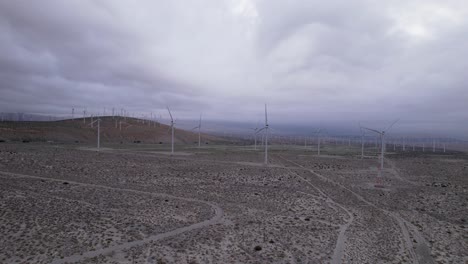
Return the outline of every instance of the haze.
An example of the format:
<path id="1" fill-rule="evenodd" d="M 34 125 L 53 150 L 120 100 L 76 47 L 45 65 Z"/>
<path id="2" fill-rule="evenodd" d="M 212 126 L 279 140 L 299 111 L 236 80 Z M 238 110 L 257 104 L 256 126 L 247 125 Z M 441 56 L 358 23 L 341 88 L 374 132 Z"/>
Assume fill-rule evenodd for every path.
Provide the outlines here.
<path id="1" fill-rule="evenodd" d="M 165 108 L 168 104 L 180 119 L 197 119 L 201 111 L 206 119 L 250 123 L 255 124 L 263 115 L 263 104 L 268 103 L 271 124 L 318 125 L 323 124 L 353 126 L 360 122 L 382 126 L 397 118 L 402 119 L 396 130 L 466 137 L 468 133 L 468 78 L 466 72 L 468 65 L 468 5 L 466 1 L 281 1 L 277 0 L 207 1 L 49 1 L 1 0 L 0 5 L 0 112 L 21 112 L 62 115 L 70 113 L 72 107 L 81 112 L 84 107 L 94 114 L 113 107 L 140 114 L 166 115 Z"/>

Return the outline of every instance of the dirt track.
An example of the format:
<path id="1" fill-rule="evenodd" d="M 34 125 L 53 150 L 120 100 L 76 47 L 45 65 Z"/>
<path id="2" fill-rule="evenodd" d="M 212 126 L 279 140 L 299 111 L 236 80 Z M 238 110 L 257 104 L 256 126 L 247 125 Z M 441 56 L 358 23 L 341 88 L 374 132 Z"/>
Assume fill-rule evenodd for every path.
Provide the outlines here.
<path id="1" fill-rule="evenodd" d="M 415 163 L 426 163 L 426 157 L 406 164 L 404 160 L 391 159 L 385 172 L 386 189 L 370 188 L 375 176 L 372 160 L 357 160 L 352 157 L 340 156 L 316 157 L 312 155 L 299 155 L 293 151 L 273 152 L 269 167 L 262 166 L 262 152 L 216 149 L 193 152 L 188 156 L 166 156 L 150 150 L 127 149 L 123 151 L 109 150 L 101 152 L 78 150 L 65 146 L 54 148 L 32 145 L 0 145 L 1 194 L 5 203 L 1 204 L 3 225 L 10 227 L 4 230 L 0 244 L 9 251 L 0 252 L 0 262 L 13 262 L 21 259 L 39 263 L 63 263 L 67 261 L 83 263 L 124 261 L 183 263 L 255 262 L 336 263 L 421 263 L 462 261 L 464 249 L 462 218 L 453 210 L 461 208 L 458 203 L 463 202 L 465 184 L 454 171 L 447 180 L 439 179 L 445 187 L 435 187 L 417 178 L 435 179 L 424 176 L 436 170 L 426 170 L 421 176 L 412 170 Z M 449 170 L 455 162 L 466 162 L 458 155 L 456 160 L 450 159 L 439 161 L 437 167 Z M 439 208 L 426 206 L 426 203 L 452 201 Z M 425 197 L 445 197 L 439 199 Z"/>

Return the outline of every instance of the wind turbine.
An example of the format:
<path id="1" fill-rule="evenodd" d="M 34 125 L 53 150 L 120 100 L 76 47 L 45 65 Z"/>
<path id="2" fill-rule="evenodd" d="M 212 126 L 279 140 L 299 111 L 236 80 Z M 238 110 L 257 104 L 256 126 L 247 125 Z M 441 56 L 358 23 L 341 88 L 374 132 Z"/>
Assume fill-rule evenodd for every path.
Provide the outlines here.
<path id="1" fill-rule="evenodd" d="M 383 172 L 384 164 L 385 145 L 385 135 L 392 127 L 398 120 L 396 120 L 386 129 L 382 131 L 379 131 L 377 130 L 364 127 L 360 127 L 363 129 L 368 130 L 377 134 L 380 135 L 381 147 L 380 168 L 379 173 L 378 177 L 379 177 L 378 181 L 380 181 Z"/>
<path id="2" fill-rule="evenodd" d="M 265 126 L 259 130 L 258 131 L 257 133 L 262 131 L 265 130 L 265 139 L 264 143 L 265 149 L 265 157 L 264 164 L 267 165 L 268 163 L 268 133 L 269 127 L 267 113 L 267 106 L 265 103 Z"/>
<path id="3" fill-rule="evenodd" d="M 122 131 L 122 124 L 127 125 L 127 126 L 123 128 L 125 129 L 131 127 L 132 125 L 128 123 L 121 120 L 119 122 L 119 131 Z"/>
<path id="4" fill-rule="evenodd" d="M 363 159 L 364 155 L 364 140 L 365 132 L 361 126 L 360 125 L 361 135 L 361 159 Z"/>
<path id="5" fill-rule="evenodd" d="M 198 148 L 202 147 L 201 146 L 201 119 L 202 115 L 200 113 L 200 117 L 198 126 L 195 127 L 191 130 L 198 129 Z"/>
<path id="6" fill-rule="evenodd" d="M 85 125 L 86 120 L 85 122 L 86 116 L 86 110 L 87 109 L 83 110 L 83 122 Z"/>
<path id="7" fill-rule="evenodd" d="M 317 134 L 317 153 L 319 157 L 320 155 L 320 145 L 321 143 L 320 132 L 322 132 L 322 129 L 318 129 L 315 133 Z"/>
<path id="8" fill-rule="evenodd" d="M 257 135 L 259 132 L 259 127 L 258 129 L 259 123 L 259 121 L 258 121 L 256 126 L 255 128 L 251 128 L 254 132 L 254 150 L 257 150 Z"/>
<path id="9" fill-rule="evenodd" d="M 171 154 L 175 153 L 174 152 L 174 120 L 173 118 L 170 110 L 168 106 L 167 109 L 169 113 L 171 120 L 171 129 L 170 127 L 171 131 Z"/>
<path id="10" fill-rule="evenodd" d="M 100 148 L 100 126 L 101 120 L 98 116 L 97 119 L 91 123 L 90 124 L 91 127 L 93 127 L 93 124 L 97 122 L 97 148 L 99 152 Z"/>

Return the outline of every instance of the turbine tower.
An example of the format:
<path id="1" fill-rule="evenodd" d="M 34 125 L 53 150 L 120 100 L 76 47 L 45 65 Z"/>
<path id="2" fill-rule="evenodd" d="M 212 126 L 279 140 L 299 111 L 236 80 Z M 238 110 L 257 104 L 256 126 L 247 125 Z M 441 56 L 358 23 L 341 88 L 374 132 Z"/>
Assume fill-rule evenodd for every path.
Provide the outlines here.
<path id="1" fill-rule="evenodd" d="M 96 120 L 91 123 L 90 124 L 91 127 L 93 127 L 93 124 L 97 122 L 97 149 L 99 152 L 100 148 L 100 127 L 101 119 L 98 117 Z"/>
<path id="2" fill-rule="evenodd" d="M 265 103 L 265 160 L 264 162 L 266 166 L 268 163 L 268 139 L 269 127 L 267 115 L 267 106 Z"/>
<path id="3" fill-rule="evenodd" d="M 365 132 L 361 126 L 360 125 L 361 135 L 361 159 L 363 159 L 364 155 L 364 140 Z"/>
<path id="4" fill-rule="evenodd" d="M 168 106 L 167 109 L 169 113 L 171 120 L 171 154 L 175 153 L 174 152 L 174 120 L 173 118 L 170 110 Z"/>
<path id="5" fill-rule="evenodd" d="M 201 119 L 202 115 L 200 113 L 200 117 L 198 126 L 195 127 L 191 130 L 198 129 L 198 148 L 202 147 L 201 146 Z"/>
<path id="6" fill-rule="evenodd" d="M 257 135 L 260 131 L 259 130 L 259 121 L 258 121 L 256 126 L 255 128 L 251 128 L 254 132 L 254 150 L 257 150 Z"/>
<path id="7" fill-rule="evenodd" d="M 259 130 L 257 131 L 259 132 L 265 130 L 264 134 L 265 140 L 264 138 L 265 154 L 264 164 L 267 165 L 268 163 L 268 133 L 269 127 L 267 113 L 267 106 L 265 103 L 265 126 Z"/>
<path id="8" fill-rule="evenodd" d="M 322 129 L 318 129 L 315 133 L 317 134 L 317 153 L 319 157 L 320 155 L 320 149 L 321 141 L 320 134 L 322 131 Z"/>

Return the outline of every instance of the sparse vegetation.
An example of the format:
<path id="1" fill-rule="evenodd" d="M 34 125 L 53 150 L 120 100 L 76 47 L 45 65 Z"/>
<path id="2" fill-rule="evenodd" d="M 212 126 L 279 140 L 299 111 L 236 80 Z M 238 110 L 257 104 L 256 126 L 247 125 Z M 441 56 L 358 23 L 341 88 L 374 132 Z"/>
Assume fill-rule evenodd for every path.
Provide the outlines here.
<path id="1" fill-rule="evenodd" d="M 272 149 L 270 168 L 262 166 L 262 152 L 205 148 L 191 155 L 172 157 L 140 147 L 131 148 L 127 143 L 125 152 L 109 149 L 99 153 L 82 149 L 75 145 L 63 145 L 59 148 L 46 144 L 5 143 L 0 146 L 1 206 L 0 244 L 4 250 L 0 254 L 2 262 L 48 262 L 67 259 L 74 254 L 84 259 L 87 253 L 110 249 L 109 253 L 94 259 L 101 262 L 110 262 L 123 259 L 140 263 L 152 259 L 159 263 L 224 263 L 233 260 L 241 262 L 280 262 L 290 260 L 319 263 L 328 262 L 335 257 L 339 240 L 344 239 L 343 257 L 348 263 L 407 262 L 413 257 L 409 253 L 415 246 L 428 248 L 428 252 L 437 260 L 446 260 L 456 263 L 461 261 L 465 251 L 463 240 L 466 210 L 466 183 L 462 164 L 466 164 L 468 158 L 462 153 L 442 158 L 416 155 L 403 158 L 397 155 L 389 156 L 385 177 L 385 188 L 373 189 L 375 160 L 358 160 L 352 156 L 320 157 L 305 154 L 301 151 Z M 214 204 L 224 211 L 223 217 L 207 226 L 177 233 L 161 240 L 140 243 L 143 239 L 214 219 Z M 405 239 L 399 220 L 405 222 L 411 245 L 401 244 Z M 340 230 L 344 228 L 346 236 L 341 238 Z M 184 200 L 180 199 L 195 199 L 206 203 Z M 165 198 L 159 194 L 173 195 Z"/>

